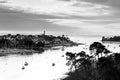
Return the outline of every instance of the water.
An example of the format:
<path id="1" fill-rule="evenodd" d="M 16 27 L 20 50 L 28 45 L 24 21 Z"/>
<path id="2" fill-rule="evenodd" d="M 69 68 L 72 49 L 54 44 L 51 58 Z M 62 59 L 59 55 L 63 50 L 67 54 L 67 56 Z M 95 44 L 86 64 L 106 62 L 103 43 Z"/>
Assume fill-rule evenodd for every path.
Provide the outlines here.
<path id="1" fill-rule="evenodd" d="M 66 54 L 64 53 L 68 51 L 71 52 L 80 52 L 81 50 L 85 50 L 82 48 L 86 46 L 84 45 L 79 45 L 81 46 L 68 47 L 64 49 L 64 50 L 63 52 L 62 48 L 58 50 L 53 50 L 55 49 L 48 50 L 44 52 L 41 54 L 25 55 L 11 55 L 4 57 L 0 57 L 0 80 L 61 80 L 59 79 L 64 78 L 68 76 L 64 73 L 70 72 L 68 70 L 68 66 L 64 65 L 66 64 L 66 58 L 61 56 Z M 28 66 L 24 66 L 25 62 L 28 62 Z M 56 65 L 52 66 L 53 62 Z M 22 67 L 26 68 L 22 70 Z"/>
<path id="2" fill-rule="evenodd" d="M 106 47 L 108 49 L 114 53 L 120 53 L 120 42 L 112 42 L 106 41 L 108 42 L 104 42 L 104 44 Z"/>

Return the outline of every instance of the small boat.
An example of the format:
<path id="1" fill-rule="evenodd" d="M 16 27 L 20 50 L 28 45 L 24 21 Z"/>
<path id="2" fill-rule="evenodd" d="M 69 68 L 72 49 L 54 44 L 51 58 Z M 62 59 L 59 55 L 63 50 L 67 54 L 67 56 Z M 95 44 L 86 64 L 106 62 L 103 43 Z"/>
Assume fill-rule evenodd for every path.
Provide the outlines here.
<path id="1" fill-rule="evenodd" d="M 52 66 L 55 66 L 55 63 L 52 63 Z"/>
<path id="2" fill-rule="evenodd" d="M 26 68 L 24 66 L 20 69 L 24 70 Z"/>
<path id="3" fill-rule="evenodd" d="M 28 62 L 25 62 L 24 66 L 28 66 Z"/>

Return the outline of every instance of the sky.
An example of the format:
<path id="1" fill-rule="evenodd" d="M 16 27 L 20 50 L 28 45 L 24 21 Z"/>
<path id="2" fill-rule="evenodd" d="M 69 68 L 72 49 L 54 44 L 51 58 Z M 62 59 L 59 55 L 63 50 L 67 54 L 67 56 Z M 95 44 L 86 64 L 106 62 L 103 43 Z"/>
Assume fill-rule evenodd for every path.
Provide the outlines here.
<path id="1" fill-rule="evenodd" d="M 43 33 L 44 29 L 46 32 L 46 34 L 59 35 L 60 35 L 64 34 L 69 36 L 84 37 L 93 37 L 108 36 L 119 35 L 120 33 L 120 26 L 119 28 L 120 22 L 120 0 L 0 0 L 0 33 L 29 33 L 39 34 Z"/>

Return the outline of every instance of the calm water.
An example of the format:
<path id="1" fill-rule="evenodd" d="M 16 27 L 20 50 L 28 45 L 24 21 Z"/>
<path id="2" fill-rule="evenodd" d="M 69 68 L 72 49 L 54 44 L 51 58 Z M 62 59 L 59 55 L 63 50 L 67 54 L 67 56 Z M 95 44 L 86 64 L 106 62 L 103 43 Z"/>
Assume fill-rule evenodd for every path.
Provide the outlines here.
<path id="1" fill-rule="evenodd" d="M 66 61 L 65 57 L 62 57 L 62 55 L 64 55 L 66 51 L 75 52 L 80 52 L 82 50 L 86 50 L 82 48 L 86 46 L 85 45 L 81 45 L 81 46 L 70 47 L 64 48 L 64 52 L 62 49 L 62 48 L 58 50 L 52 50 L 54 49 L 48 50 L 46 51 L 41 54 L 25 55 L 27 56 L 23 55 L 25 56 L 19 55 L 12 55 L 4 57 L 0 57 L 0 80 L 60 80 L 62 78 L 66 77 L 65 73 L 69 72 L 68 71 L 68 67 L 65 65 Z M 28 62 L 28 66 L 27 67 L 26 65 L 24 70 L 21 69 L 24 65 L 25 62 Z M 55 66 L 52 66 L 52 63 L 55 63 Z"/>
<path id="2" fill-rule="evenodd" d="M 115 53 L 120 53 L 120 42 L 105 42 L 104 44 L 106 47 L 107 48 L 111 51 Z"/>

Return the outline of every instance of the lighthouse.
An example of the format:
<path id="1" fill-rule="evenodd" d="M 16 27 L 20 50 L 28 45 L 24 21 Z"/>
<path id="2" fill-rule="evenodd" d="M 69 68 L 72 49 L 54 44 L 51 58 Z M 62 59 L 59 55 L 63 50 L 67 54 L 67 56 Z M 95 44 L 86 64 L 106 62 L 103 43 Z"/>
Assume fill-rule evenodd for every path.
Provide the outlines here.
<path id="1" fill-rule="evenodd" d="M 43 35 L 46 35 L 46 33 L 44 29 Z"/>

